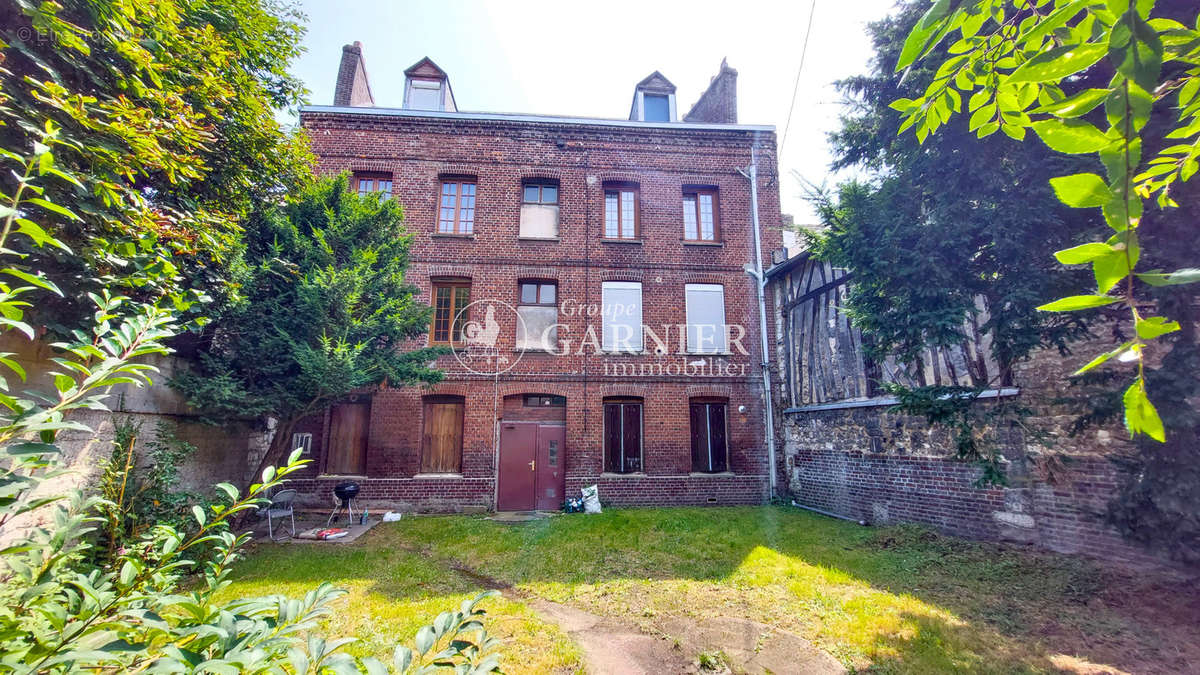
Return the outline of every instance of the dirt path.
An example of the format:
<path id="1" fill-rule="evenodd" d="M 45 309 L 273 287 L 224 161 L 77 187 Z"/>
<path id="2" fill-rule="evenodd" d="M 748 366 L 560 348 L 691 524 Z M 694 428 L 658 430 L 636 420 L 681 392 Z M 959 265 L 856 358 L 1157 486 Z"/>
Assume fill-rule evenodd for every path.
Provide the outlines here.
<path id="1" fill-rule="evenodd" d="M 631 623 L 604 617 L 528 594 L 457 562 L 446 563 L 450 569 L 489 589 L 499 590 L 505 597 L 529 606 L 543 620 L 558 626 L 583 649 L 587 672 L 596 675 L 663 675 L 731 672 L 812 675 L 833 675 L 846 672 L 837 661 L 802 637 L 761 623 L 733 617 L 713 617 L 695 620 L 678 617 L 665 618 L 653 625 L 656 636 Z M 715 668 L 701 669 L 698 657 L 702 653 L 720 656 Z"/>

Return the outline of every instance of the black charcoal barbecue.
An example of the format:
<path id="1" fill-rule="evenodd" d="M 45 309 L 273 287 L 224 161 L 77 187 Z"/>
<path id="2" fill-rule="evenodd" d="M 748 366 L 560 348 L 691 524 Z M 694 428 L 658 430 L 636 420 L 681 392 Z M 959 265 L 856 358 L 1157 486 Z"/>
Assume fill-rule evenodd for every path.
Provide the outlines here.
<path id="1" fill-rule="evenodd" d="M 341 510 L 345 509 L 347 514 L 348 522 L 354 524 L 353 504 L 353 500 L 359 493 L 361 489 L 359 484 L 354 482 L 344 482 L 337 485 L 333 488 L 333 493 L 337 502 L 327 521 L 327 527 L 332 523 L 334 519 Z"/>

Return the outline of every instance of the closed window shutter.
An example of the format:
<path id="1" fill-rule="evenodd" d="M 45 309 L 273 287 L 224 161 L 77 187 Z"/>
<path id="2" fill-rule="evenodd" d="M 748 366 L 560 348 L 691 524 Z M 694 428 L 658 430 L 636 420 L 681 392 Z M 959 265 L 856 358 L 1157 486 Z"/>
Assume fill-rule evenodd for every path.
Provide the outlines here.
<path id="1" fill-rule="evenodd" d="M 702 472 L 708 470 L 708 445 L 706 421 L 707 410 L 705 405 L 701 403 L 691 403 L 690 409 L 691 452 L 692 458 L 692 470 Z"/>
<path id="2" fill-rule="evenodd" d="M 621 469 L 621 445 L 622 441 L 621 422 L 621 404 L 604 404 L 604 434 L 605 456 L 605 470 L 618 473 Z"/>
<path id="3" fill-rule="evenodd" d="M 716 472 L 723 472 L 727 470 L 728 463 L 727 458 L 726 427 L 726 404 L 714 403 L 708 405 L 710 453 L 711 471 Z"/>
<path id="4" fill-rule="evenodd" d="M 624 472 L 636 472 L 641 471 L 642 419 L 642 406 L 638 404 L 623 404 L 624 466 Z"/>

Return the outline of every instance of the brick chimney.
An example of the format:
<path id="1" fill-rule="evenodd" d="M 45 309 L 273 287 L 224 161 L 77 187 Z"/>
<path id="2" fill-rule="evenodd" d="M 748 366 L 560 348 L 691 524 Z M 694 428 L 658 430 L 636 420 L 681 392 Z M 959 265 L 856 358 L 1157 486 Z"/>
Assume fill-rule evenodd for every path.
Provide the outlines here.
<path id="1" fill-rule="evenodd" d="M 333 106 L 369 107 L 374 105 L 373 99 L 362 53 L 362 44 L 356 40 L 352 45 L 344 45 L 335 87 Z"/>
<path id="2" fill-rule="evenodd" d="M 710 80 L 710 85 L 683 119 L 687 122 L 737 124 L 737 104 L 736 91 L 737 71 L 729 66 L 723 58 L 718 74 Z"/>

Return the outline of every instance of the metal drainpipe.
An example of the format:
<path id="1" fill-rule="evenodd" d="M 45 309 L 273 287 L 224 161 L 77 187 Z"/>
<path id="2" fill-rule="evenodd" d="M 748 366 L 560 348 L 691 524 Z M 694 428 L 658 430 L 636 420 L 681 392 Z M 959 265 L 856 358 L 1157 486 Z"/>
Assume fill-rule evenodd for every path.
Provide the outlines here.
<path id="1" fill-rule="evenodd" d="M 764 390 L 764 408 L 768 453 L 770 494 L 773 498 L 776 494 L 776 453 L 773 417 L 773 406 L 769 367 L 766 308 L 765 303 L 765 279 L 762 264 L 761 234 L 758 205 L 757 168 L 756 147 L 757 147 L 757 134 L 751 148 L 751 163 L 747 170 L 737 169 L 738 173 L 750 180 L 751 212 L 754 235 L 755 255 L 753 275 L 757 284 L 760 331 L 761 370 Z"/>

